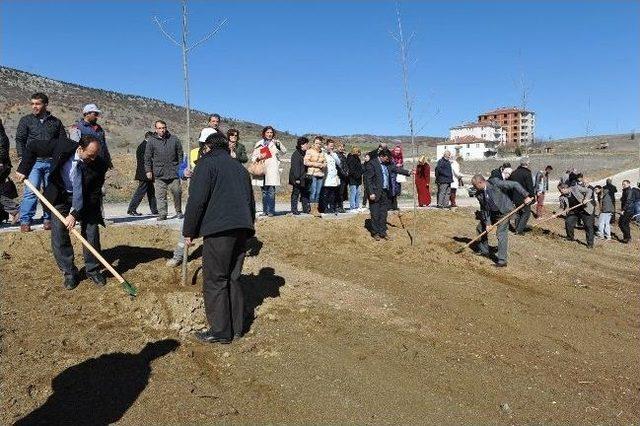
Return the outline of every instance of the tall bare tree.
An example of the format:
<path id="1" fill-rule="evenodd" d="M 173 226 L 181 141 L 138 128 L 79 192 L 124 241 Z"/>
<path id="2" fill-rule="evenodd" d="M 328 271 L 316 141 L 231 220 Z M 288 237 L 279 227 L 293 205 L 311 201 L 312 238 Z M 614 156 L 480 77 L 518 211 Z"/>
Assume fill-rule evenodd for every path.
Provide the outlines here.
<path id="1" fill-rule="evenodd" d="M 181 0 L 182 12 L 182 20 L 180 43 L 165 27 L 166 20 L 162 21 L 156 16 L 153 17 L 154 22 L 156 23 L 161 32 L 168 40 L 181 49 L 182 57 L 184 91 L 186 114 L 186 137 L 183 142 L 184 146 L 184 151 L 187 156 L 187 161 L 189 161 L 189 153 L 191 149 L 191 119 L 190 102 L 189 71 L 188 56 L 193 49 L 215 36 L 219 31 L 227 22 L 226 18 L 218 24 L 206 35 L 198 41 L 190 45 L 188 38 L 188 15 L 187 0 Z M 187 275 L 188 248 L 185 244 L 182 265 L 182 286 L 186 285 Z"/>

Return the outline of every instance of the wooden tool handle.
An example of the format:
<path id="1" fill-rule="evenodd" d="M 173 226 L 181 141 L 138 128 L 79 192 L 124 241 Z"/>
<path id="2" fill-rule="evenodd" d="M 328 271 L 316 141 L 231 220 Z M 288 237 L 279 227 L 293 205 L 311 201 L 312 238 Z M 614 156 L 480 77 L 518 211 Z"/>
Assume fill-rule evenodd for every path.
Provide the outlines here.
<path id="1" fill-rule="evenodd" d="M 590 200 L 581 203 L 573 207 L 564 210 L 558 213 L 548 217 L 540 220 L 536 223 L 533 226 L 538 225 L 547 221 L 558 217 L 571 211 L 587 204 Z"/>
<path id="2" fill-rule="evenodd" d="M 502 218 L 495 223 L 486 228 L 483 232 L 464 246 L 464 248 L 470 247 L 474 243 L 479 240 L 494 229 L 499 225 L 509 218 L 514 214 L 523 208 L 528 204 L 524 203 L 514 209 Z"/>
<path id="3" fill-rule="evenodd" d="M 80 240 L 80 241 L 103 265 L 120 283 L 125 282 L 124 278 L 105 260 L 102 256 L 76 229 L 72 229 L 71 233 Z M 28 179 L 24 179 L 24 183 L 40 200 L 60 221 L 64 223 L 66 219 L 33 185 Z"/>

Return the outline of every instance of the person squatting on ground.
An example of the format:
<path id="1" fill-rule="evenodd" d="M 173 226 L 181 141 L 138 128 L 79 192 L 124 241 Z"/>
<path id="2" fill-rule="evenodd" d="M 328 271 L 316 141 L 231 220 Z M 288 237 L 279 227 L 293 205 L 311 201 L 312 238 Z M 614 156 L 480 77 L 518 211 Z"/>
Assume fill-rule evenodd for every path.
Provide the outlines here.
<path id="1" fill-rule="evenodd" d="M 299 137 L 296 144 L 296 148 L 291 157 L 291 165 L 289 173 L 289 184 L 292 185 L 291 200 L 291 213 L 295 215 L 299 215 L 298 205 L 299 201 L 302 203 L 302 213 L 310 213 L 310 207 L 309 195 L 310 179 L 307 174 L 307 169 L 304 164 L 304 157 L 309 145 L 309 140 L 305 137 Z"/>
<path id="2" fill-rule="evenodd" d="M 451 154 L 447 149 L 437 163 L 435 170 L 435 178 L 437 186 L 437 208 L 449 208 L 451 183 L 453 182 L 453 173 L 450 160 Z"/>
<path id="3" fill-rule="evenodd" d="M 535 177 L 535 181 L 534 185 L 536 193 L 536 206 L 535 217 L 538 218 L 543 215 L 545 210 L 544 207 L 545 194 L 549 191 L 549 177 L 550 173 L 553 169 L 552 165 L 547 165 L 544 170 L 540 170 L 536 173 Z"/>
<path id="4" fill-rule="evenodd" d="M 568 212 L 565 217 L 565 223 L 566 239 L 569 241 L 574 241 L 574 231 L 579 219 L 584 227 L 586 238 L 586 244 L 588 248 L 593 248 L 594 244 L 594 223 L 595 205 L 593 201 L 593 194 L 591 189 L 578 185 L 569 186 L 565 183 L 559 185 L 559 189 L 562 195 L 566 198 L 567 208 L 573 208 L 581 204 L 581 206 Z"/>
<path id="5" fill-rule="evenodd" d="M 74 253 L 69 234 L 79 220 L 81 225 L 81 234 L 96 250 L 100 252 L 100 238 L 98 225 L 104 225 L 101 209 L 102 189 L 107 168 L 106 161 L 99 156 L 101 143 L 95 136 L 85 135 L 77 143 L 65 136 L 57 139 L 34 141 L 28 145 L 16 175 L 20 181 L 30 172 L 38 158 L 52 158 L 49 182 L 44 191 L 44 196 L 65 218 L 64 223 L 56 217 L 52 218 L 51 240 L 52 250 L 59 268 L 64 276 L 64 287 L 70 290 L 75 288 L 79 282 L 79 274 L 74 262 Z M 96 284 L 103 287 L 107 281 L 100 271 L 101 267 L 98 261 L 87 248 L 83 247 L 86 275 Z"/>
<path id="6" fill-rule="evenodd" d="M 168 189 L 172 194 L 175 212 L 177 218 L 182 218 L 182 205 L 181 200 L 182 194 L 181 181 L 178 176 L 179 165 L 183 158 L 183 149 L 179 140 L 175 135 L 169 133 L 166 122 L 158 119 L 154 124 L 155 132 L 149 136 L 146 146 L 144 160 L 145 172 L 148 179 L 154 182 L 156 196 L 158 208 L 158 221 L 166 220 L 168 215 Z"/>
<path id="7" fill-rule="evenodd" d="M 148 140 L 154 133 L 149 131 L 145 135 L 142 142 L 138 146 L 136 150 L 136 170 L 134 179 L 138 181 L 138 185 L 131 200 L 127 210 L 127 215 L 138 216 L 143 215 L 137 211 L 137 209 L 146 194 L 150 209 L 152 215 L 158 215 L 157 203 L 155 193 L 154 182 L 148 178 L 145 172 L 144 157 Z"/>
<path id="8" fill-rule="evenodd" d="M 271 125 L 263 128 L 261 134 L 263 138 L 255 144 L 251 159 L 253 161 L 264 161 L 264 176 L 253 176 L 252 183 L 255 186 L 261 187 L 262 195 L 263 215 L 270 216 L 275 216 L 276 196 L 276 188 L 281 185 L 280 168 L 280 157 L 287 153 L 286 146 L 276 139 L 276 131 Z"/>
<path id="9" fill-rule="evenodd" d="M 360 147 L 354 147 L 347 156 L 348 179 L 347 177 L 349 196 L 349 204 L 351 212 L 359 211 L 360 206 L 359 199 L 359 193 L 364 171 L 363 165 L 360 159 L 361 151 Z"/>
<path id="10" fill-rule="evenodd" d="M 622 214 L 619 220 L 619 226 L 623 234 L 621 242 L 626 244 L 631 241 L 631 235 L 630 224 L 632 220 L 639 218 L 637 208 L 640 204 L 640 189 L 636 187 L 631 187 L 631 184 L 629 180 L 623 180 L 622 185 L 621 208 Z"/>
<path id="11" fill-rule="evenodd" d="M 523 196 L 517 191 L 512 194 L 513 201 L 517 206 L 521 205 L 526 197 L 535 197 L 535 191 L 532 174 L 529 168 L 529 160 L 523 160 L 518 168 L 512 172 L 508 179 L 517 182 L 526 190 L 528 194 L 527 196 Z M 531 215 L 531 206 L 528 204 L 518 212 L 515 215 L 515 223 L 514 227 L 516 235 L 523 235 L 528 221 Z"/>
<path id="12" fill-rule="evenodd" d="M 387 227 L 387 219 L 388 211 L 391 206 L 391 173 L 401 174 L 406 176 L 410 176 L 414 172 L 403 169 L 397 167 L 391 163 L 391 152 L 387 149 L 383 149 L 378 155 L 365 164 L 364 181 L 366 187 L 369 194 L 369 204 L 371 219 L 371 232 L 373 237 L 377 242 L 381 239 L 388 240 Z"/>
<path id="13" fill-rule="evenodd" d="M 221 134 L 216 132 L 207 138 L 207 143 L 213 148 L 210 152 L 202 156 L 193 172 L 183 226 L 183 233 L 186 245 L 191 245 L 194 238 L 203 237 L 203 292 L 208 329 L 195 333 L 195 337 L 201 342 L 210 343 L 230 343 L 232 339 L 241 337 L 244 331 L 244 300 L 240 280 L 246 249 L 246 240 L 254 235 L 255 205 L 250 175 L 244 167 L 230 156 L 227 139 Z"/>
<path id="14" fill-rule="evenodd" d="M 43 93 L 34 93 L 30 99 L 32 113 L 22 117 L 18 124 L 15 140 L 18 158 L 22 159 L 30 143 L 41 140 L 49 140 L 68 136 L 61 121 L 50 113 L 47 109 L 49 101 L 48 96 Z M 31 224 L 36 211 L 38 199 L 29 188 L 25 188 L 20 206 L 20 216 L 21 232 L 31 232 Z M 46 187 L 51 169 L 51 160 L 49 156 L 37 157 L 28 175 L 28 180 L 38 189 Z M 43 208 L 43 224 L 45 230 L 51 230 L 51 215 Z"/>
<path id="15" fill-rule="evenodd" d="M 310 204 L 310 213 L 317 217 L 321 217 L 319 213 L 319 202 L 325 174 L 326 162 L 322 149 L 324 138 L 320 136 L 315 136 L 313 143 L 307 150 L 303 162 L 307 169 L 307 176 L 311 179 L 309 192 Z"/>
<path id="16" fill-rule="evenodd" d="M 476 217 L 479 221 L 477 228 L 478 235 L 486 230 L 488 226 L 496 223 L 516 207 L 510 197 L 511 193 L 518 193 L 523 202 L 529 204 L 534 200 L 529 194 L 518 182 L 493 178 L 488 181 L 481 175 L 478 174 L 472 177 L 472 184 L 476 190 L 476 197 L 479 202 L 481 210 L 476 213 Z M 507 267 L 508 255 L 508 230 L 509 222 L 506 220 L 497 226 L 497 233 L 498 247 L 496 255 L 496 267 Z M 488 235 L 485 234 L 476 244 L 477 251 L 480 255 L 488 257 L 491 255 L 488 243 Z"/>

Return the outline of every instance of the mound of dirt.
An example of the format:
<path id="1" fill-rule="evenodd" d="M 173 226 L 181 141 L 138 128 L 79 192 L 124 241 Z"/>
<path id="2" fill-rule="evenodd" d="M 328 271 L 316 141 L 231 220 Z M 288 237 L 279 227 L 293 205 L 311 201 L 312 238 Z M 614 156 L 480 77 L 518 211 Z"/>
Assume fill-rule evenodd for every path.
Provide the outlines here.
<path id="1" fill-rule="evenodd" d="M 200 345 L 188 336 L 204 325 L 199 248 L 189 265 L 190 285 L 180 286 L 180 269 L 165 267 L 178 233 L 161 227 L 110 227 L 102 231 L 103 253 L 128 280 L 139 287 L 139 297 L 130 300 L 113 279 L 102 289 L 85 280 L 75 291 L 64 290 L 50 248 L 48 233 L 0 234 L 0 340 L 0 423 L 12 423 L 28 415 L 34 418 L 74 405 L 78 418 L 104 424 L 120 420 L 123 424 L 240 422 L 337 423 L 634 423 L 640 415 L 640 382 L 638 232 L 631 245 L 600 241 L 592 251 L 579 242 L 564 241 L 561 220 L 522 236 L 510 235 L 509 268 L 496 269 L 488 259 L 454 251 L 475 235 L 472 211 L 462 209 L 456 212 L 430 210 L 412 214 L 390 215 L 392 241 L 373 242 L 364 226 L 365 215 L 338 220 L 284 217 L 262 220 L 242 277 L 250 333 L 229 345 Z M 161 349 L 172 341 L 171 351 Z"/>

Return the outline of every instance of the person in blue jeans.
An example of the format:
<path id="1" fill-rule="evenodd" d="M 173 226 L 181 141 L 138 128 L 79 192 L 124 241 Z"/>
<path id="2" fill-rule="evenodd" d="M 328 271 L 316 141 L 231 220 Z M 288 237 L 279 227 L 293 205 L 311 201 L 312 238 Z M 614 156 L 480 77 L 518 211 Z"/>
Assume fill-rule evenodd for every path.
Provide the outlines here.
<path id="1" fill-rule="evenodd" d="M 34 93 L 30 99 L 32 113 L 20 118 L 15 137 L 17 153 L 21 159 L 27 151 L 27 144 L 37 141 L 51 141 L 67 135 L 62 122 L 47 110 L 49 100 L 47 95 L 43 93 Z M 48 183 L 51 166 L 51 158 L 38 156 L 28 176 L 18 176 L 19 180 L 26 178 L 37 188 L 44 188 Z M 21 232 L 31 232 L 31 223 L 37 207 L 37 197 L 32 191 L 25 187 L 22 202 L 20 206 L 20 214 Z M 43 214 L 44 230 L 51 230 L 50 214 L 46 210 Z"/>
<path id="2" fill-rule="evenodd" d="M 306 150 L 303 162 L 307 169 L 307 176 L 310 177 L 310 213 L 317 217 L 321 217 L 318 210 L 320 195 L 322 189 L 325 176 L 326 160 L 322 150 L 324 139 L 321 135 L 314 138 L 313 144 Z"/>
<path id="3" fill-rule="evenodd" d="M 275 215 L 275 211 L 276 199 L 275 201 L 276 187 L 281 186 L 280 167 L 280 160 L 282 155 L 287 154 L 286 146 L 276 139 L 276 130 L 271 126 L 265 126 L 262 131 L 262 139 L 255 144 L 251 159 L 254 162 L 261 161 L 264 166 L 264 175 L 260 176 L 254 176 L 252 180 L 252 185 L 261 187 L 262 193 L 263 215 L 271 217 Z"/>

